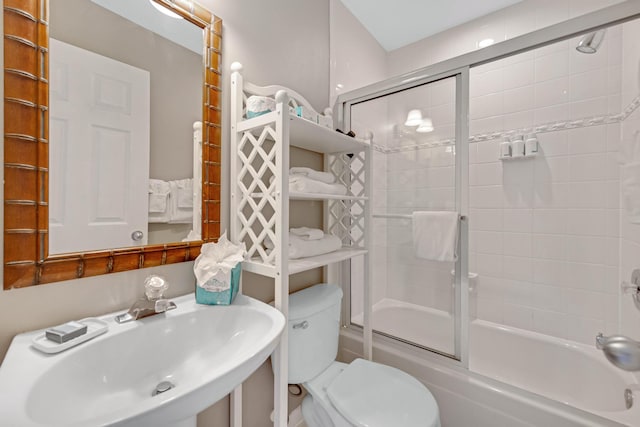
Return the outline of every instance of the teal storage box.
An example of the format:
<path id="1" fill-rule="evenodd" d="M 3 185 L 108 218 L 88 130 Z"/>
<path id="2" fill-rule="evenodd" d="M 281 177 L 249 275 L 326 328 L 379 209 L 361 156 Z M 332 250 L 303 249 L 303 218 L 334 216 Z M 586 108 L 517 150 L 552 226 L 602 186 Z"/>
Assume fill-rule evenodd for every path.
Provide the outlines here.
<path id="1" fill-rule="evenodd" d="M 215 305 L 230 305 L 233 301 L 238 292 L 241 273 L 241 263 L 238 263 L 231 271 L 231 284 L 229 289 L 219 292 L 208 291 L 196 284 L 196 302 L 200 304 Z"/>

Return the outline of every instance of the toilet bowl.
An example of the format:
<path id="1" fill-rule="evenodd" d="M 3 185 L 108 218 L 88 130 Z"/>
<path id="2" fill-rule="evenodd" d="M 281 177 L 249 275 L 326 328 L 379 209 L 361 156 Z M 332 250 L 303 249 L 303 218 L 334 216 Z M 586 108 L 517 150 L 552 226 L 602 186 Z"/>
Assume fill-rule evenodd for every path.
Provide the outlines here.
<path id="1" fill-rule="evenodd" d="M 343 292 L 337 285 L 319 284 L 290 295 L 289 304 L 289 384 L 302 384 L 308 393 L 302 404 L 302 412 L 308 427 L 350 427 L 354 426 L 371 427 L 440 427 L 438 406 L 433 396 L 425 386 L 413 377 L 396 368 L 358 358 L 349 364 L 335 361 L 338 346 L 340 307 Z"/>

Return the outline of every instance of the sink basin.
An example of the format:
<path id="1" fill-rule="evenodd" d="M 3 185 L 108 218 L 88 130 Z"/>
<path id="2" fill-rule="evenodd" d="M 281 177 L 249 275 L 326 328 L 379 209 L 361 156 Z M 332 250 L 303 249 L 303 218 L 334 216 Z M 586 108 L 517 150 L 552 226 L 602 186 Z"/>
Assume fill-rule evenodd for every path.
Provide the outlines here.
<path id="1" fill-rule="evenodd" d="M 24 333 L 15 337 L 0 368 L 0 424 L 8 426 L 158 426 L 174 424 L 190 418 L 225 396 L 257 369 L 275 349 L 285 324 L 283 315 L 273 307 L 240 294 L 231 306 L 210 306 L 197 304 L 192 294 L 173 299 L 178 308 L 166 313 L 123 324 L 115 323 L 114 314 L 99 317 L 109 325 L 108 332 L 61 353 L 45 354 L 31 347 L 32 338 L 43 332 Z M 174 387 L 161 394 L 151 395 L 162 381 L 169 381 Z"/>

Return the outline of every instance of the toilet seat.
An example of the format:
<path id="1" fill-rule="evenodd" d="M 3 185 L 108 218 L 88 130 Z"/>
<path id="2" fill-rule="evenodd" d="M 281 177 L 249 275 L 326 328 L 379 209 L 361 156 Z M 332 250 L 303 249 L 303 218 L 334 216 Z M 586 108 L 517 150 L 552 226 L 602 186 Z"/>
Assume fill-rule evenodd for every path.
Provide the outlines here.
<path id="1" fill-rule="evenodd" d="M 367 427 L 413 427 L 417 426 L 432 427 L 440 427 L 438 407 L 431 393 L 422 383 L 399 369 L 357 358 L 349 366 L 335 361 L 328 369 L 305 386 L 317 402 L 330 406 L 327 411 L 333 410 L 352 426 Z"/>

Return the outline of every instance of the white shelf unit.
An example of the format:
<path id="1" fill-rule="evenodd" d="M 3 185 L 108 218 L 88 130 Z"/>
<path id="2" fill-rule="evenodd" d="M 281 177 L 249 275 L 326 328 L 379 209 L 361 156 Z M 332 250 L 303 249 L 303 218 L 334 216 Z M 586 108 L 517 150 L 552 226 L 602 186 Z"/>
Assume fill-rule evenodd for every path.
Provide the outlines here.
<path id="1" fill-rule="evenodd" d="M 243 262 L 243 270 L 273 278 L 275 289 L 275 307 L 288 318 L 289 275 L 320 267 L 329 267 L 358 256 L 364 256 L 365 270 L 365 283 L 368 283 L 369 259 L 369 240 L 366 235 L 372 221 L 369 203 L 371 142 L 348 136 L 290 113 L 289 107 L 301 106 L 313 112 L 311 105 L 297 92 L 281 86 L 257 86 L 243 80 L 241 64 L 233 63 L 231 69 L 231 204 L 230 237 L 235 242 L 244 242 L 248 251 L 247 261 Z M 339 237 L 344 245 L 340 250 L 319 256 L 292 260 L 288 259 L 289 233 L 289 200 L 322 200 L 324 208 L 324 231 Z M 346 196 L 289 192 L 289 149 L 293 146 L 323 154 L 325 171 L 330 172 L 350 190 Z M 287 402 L 288 396 L 288 336 L 286 328 L 272 357 L 274 372 L 274 426 L 286 427 L 288 414 Z M 244 119 L 246 99 L 252 95 L 273 97 L 276 101 L 276 110 L 250 119 Z M 232 395 L 233 426 L 241 426 L 241 388 Z M 268 237 L 275 248 L 268 252 L 263 244 Z M 365 290 L 365 304 L 368 296 Z"/>

